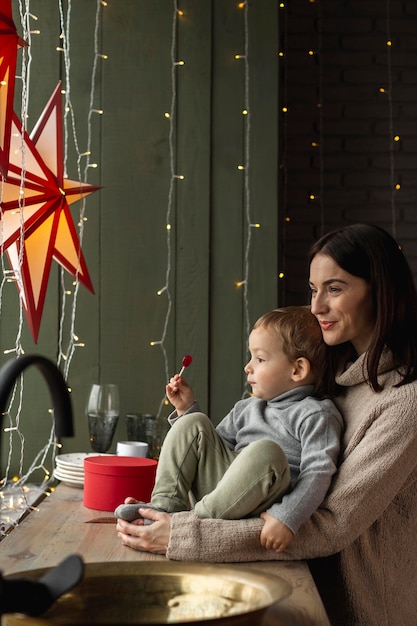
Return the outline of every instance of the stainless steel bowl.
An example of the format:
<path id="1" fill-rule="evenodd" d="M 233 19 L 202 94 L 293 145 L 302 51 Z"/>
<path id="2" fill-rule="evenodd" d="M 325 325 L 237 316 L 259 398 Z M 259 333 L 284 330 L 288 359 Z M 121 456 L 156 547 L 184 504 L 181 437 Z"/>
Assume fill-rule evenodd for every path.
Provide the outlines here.
<path id="1" fill-rule="evenodd" d="M 19 615 L 3 615 L 2 626 L 18 626 L 79 625 L 96 624 L 110 626 L 121 626 L 135 624 L 161 625 L 174 624 L 178 626 L 193 623 L 211 626 L 223 624 L 252 626 L 261 622 L 261 617 L 268 607 L 291 594 L 291 586 L 282 578 L 241 567 L 223 565 L 166 561 L 142 561 L 138 562 L 117 562 L 86 564 L 84 577 L 81 583 L 70 592 L 63 596 L 42 616 L 35 618 Z M 39 578 L 47 569 L 24 572 L 25 578 Z"/>

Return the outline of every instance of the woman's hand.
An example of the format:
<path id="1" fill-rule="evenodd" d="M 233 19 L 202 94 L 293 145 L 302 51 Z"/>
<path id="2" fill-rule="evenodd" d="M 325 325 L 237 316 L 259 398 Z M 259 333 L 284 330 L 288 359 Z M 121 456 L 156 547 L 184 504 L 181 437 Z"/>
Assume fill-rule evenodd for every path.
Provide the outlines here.
<path id="1" fill-rule="evenodd" d="M 195 399 L 193 391 L 184 378 L 176 374 L 170 380 L 166 387 L 166 394 L 169 401 L 175 408 L 178 415 L 181 415 L 189 409 L 194 403 Z"/>
<path id="2" fill-rule="evenodd" d="M 147 519 L 153 520 L 153 524 L 145 525 L 142 519 L 136 520 L 131 523 L 118 518 L 116 529 L 123 545 L 127 546 L 136 550 L 149 552 L 166 555 L 171 529 L 171 516 L 167 513 L 161 512 L 144 507 L 139 509 L 142 516 Z"/>

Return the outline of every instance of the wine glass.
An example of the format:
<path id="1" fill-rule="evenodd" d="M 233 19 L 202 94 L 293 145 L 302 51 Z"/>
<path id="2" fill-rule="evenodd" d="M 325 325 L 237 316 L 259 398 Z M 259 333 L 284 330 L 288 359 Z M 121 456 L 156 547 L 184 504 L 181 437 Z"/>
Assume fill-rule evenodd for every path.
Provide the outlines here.
<path id="1" fill-rule="evenodd" d="M 93 384 L 90 389 L 86 407 L 88 423 L 90 444 L 93 451 L 100 453 L 104 453 L 108 451 L 111 445 L 119 417 L 119 394 L 117 385 L 113 384 Z"/>

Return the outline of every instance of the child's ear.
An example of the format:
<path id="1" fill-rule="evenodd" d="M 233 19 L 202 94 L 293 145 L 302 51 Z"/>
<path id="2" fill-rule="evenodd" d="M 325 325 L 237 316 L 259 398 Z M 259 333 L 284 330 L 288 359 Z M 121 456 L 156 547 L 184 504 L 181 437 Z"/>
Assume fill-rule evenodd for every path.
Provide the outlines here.
<path id="1" fill-rule="evenodd" d="M 294 382 L 301 382 L 305 380 L 309 376 L 311 372 L 311 367 L 310 363 L 308 359 L 304 357 L 300 357 L 293 362 L 293 366 L 291 378 Z"/>

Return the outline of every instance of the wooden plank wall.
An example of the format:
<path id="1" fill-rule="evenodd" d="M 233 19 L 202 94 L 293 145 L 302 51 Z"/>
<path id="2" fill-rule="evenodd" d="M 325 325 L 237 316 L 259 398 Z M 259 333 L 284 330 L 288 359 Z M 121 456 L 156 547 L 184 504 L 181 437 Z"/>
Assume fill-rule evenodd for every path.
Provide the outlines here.
<path id="1" fill-rule="evenodd" d="M 167 376 L 179 370 L 184 353 L 193 354 L 194 361 L 187 374 L 202 408 L 217 423 L 244 391 L 243 366 L 246 360 L 247 326 L 266 310 L 277 306 L 278 211 L 277 200 L 278 156 L 278 4 L 273 0 L 250 1 L 245 31 L 245 11 L 233 0 L 183 0 L 177 4 L 183 15 L 178 16 L 175 52 L 185 65 L 175 67 L 175 99 L 173 93 L 171 54 L 175 3 L 170 0 L 108 0 L 106 8 L 93 0 L 71 0 L 70 70 L 71 100 L 76 121 L 80 153 L 87 144 L 96 13 L 99 5 L 101 15 L 97 36 L 98 51 L 109 56 L 97 61 L 93 108 L 103 110 L 103 115 L 91 114 L 91 160 L 99 166 L 88 170 L 88 181 L 103 188 L 87 199 L 82 247 L 95 289 L 95 296 L 81 286 L 78 291 L 75 330 L 85 347 L 76 349 L 69 368 L 68 382 L 72 390 L 76 438 L 64 440 L 64 452 L 89 450 L 84 408 L 89 385 L 95 381 L 118 383 L 121 397 L 121 415 L 115 441 L 126 438 L 125 412 L 158 412 Z M 31 12 L 37 15 L 40 35 L 32 38 L 32 52 L 29 131 L 40 114 L 59 80 L 66 82 L 63 58 L 56 50 L 61 29 L 58 0 L 30 0 Z M 38 343 L 35 347 L 24 322 L 23 342 L 26 353 L 34 351 L 57 359 L 62 295 L 60 271 L 53 265 Z M 49 399 L 37 373 L 25 374 L 25 396 L 22 420 L 26 434 L 25 465 L 29 463 L 49 427 L 44 415 Z M 0 320 L 2 349 L 15 340 L 17 297 L 6 294 Z M 69 137 L 69 177 L 77 179 L 76 153 Z M 170 121 L 163 115 L 170 110 L 174 97 L 173 155 L 169 145 Z M 168 293 L 156 294 L 165 284 L 168 269 L 172 309 L 167 318 Z M 166 323 L 167 372 L 162 347 L 149 344 L 162 338 Z M 245 73 L 245 59 L 235 60 L 235 54 L 243 54 L 247 36 L 249 74 Z M 250 115 L 244 117 L 245 83 L 249 91 Z M 171 167 L 185 179 L 175 179 L 170 206 Z M 247 272 L 247 306 L 243 288 L 234 286 Z M 14 20 L 21 34 L 17 0 L 13 0 Z M 244 163 L 249 157 L 248 180 L 237 165 Z M 262 228 L 251 228 L 248 248 L 248 216 Z M 72 206 L 75 225 L 79 219 L 79 205 Z M 2 457 L 4 461 L 10 441 L 4 440 Z M 64 329 L 68 333 L 71 317 L 67 314 Z M 170 235 L 166 227 L 169 206 Z"/>

